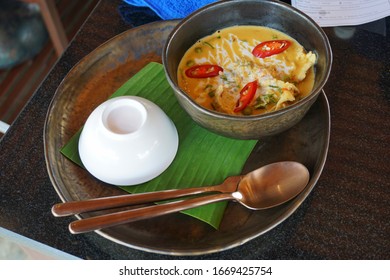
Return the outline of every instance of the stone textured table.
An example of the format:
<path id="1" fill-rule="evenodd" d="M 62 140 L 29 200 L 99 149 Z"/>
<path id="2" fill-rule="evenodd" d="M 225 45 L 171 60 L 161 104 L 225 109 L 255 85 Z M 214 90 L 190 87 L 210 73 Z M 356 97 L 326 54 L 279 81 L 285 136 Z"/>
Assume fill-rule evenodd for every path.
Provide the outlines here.
<path id="1" fill-rule="evenodd" d="M 310 196 L 293 215 L 280 225 L 264 235 L 269 241 L 269 246 L 260 250 L 256 239 L 236 248 L 218 253 L 195 257 L 199 259 L 390 259 L 390 145 L 390 33 L 390 19 L 386 19 L 362 26 L 343 28 L 325 28 L 333 49 L 334 61 L 332 72 L 325 89 L 330 104 L 332 124 L 328 157 L 323 173 Z M 171 259 L 175 257 L 143 252 L 114 243 L 94 233 L 73 236 L 66 229 L 72 217 L 60 219 L 53 217 L 50 211 L 52 205 L 59 202 L 59 198 L 49 179 L 44 158 L 43 129 L 47 110 L 58 85 L 72 67 L 82 58 L 108 39 L 132 27 L 158 19 L 143 9 L 134 9 L 135 18 L 130 23 L 123 20 L 118 11 L 121 1 L 102 0 L 14 123 L 0 142 L 0 226 L 84 259 Z"/>

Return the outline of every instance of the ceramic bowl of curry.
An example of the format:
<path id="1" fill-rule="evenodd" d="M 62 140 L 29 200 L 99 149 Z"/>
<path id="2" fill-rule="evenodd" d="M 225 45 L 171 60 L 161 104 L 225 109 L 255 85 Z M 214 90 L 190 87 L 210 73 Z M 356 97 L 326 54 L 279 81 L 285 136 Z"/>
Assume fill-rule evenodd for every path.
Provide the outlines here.
<path id="1" fill-rule="evenodd" d="M 201 8 L 179 22 L 168 37 L 163 50 L 162 58 L 167 78 L 179 103 L 195 122 L 212 132 L 228 137 L 240 139 L 256 139 L 277 134 L 291 128 L 301 120 L 320 94 L 330 74 L 332 62 L 331 47 L 324 31 L 308 16 L 291 6 L 279 1 L 231 0 L 233 1 L 219 1 Z"/>

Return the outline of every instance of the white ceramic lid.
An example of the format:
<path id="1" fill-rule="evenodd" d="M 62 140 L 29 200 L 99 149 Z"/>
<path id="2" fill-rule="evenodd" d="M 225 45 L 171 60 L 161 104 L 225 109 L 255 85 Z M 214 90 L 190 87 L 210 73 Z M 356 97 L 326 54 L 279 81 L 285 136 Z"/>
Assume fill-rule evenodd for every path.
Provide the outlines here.
<path id="1" fill-rule="evenodd" d="M 94 176 L 100 180 L 110 184 L 119 185 L 133 185 L 146 182 L 160 175 L 172 163 L 178 148 L 178 136 L 177 131 L 173 123 L 168 117 L 157 105 L 146 99 L 135 96 L 124 96 L 111 99 L 103 103 L 94 110 L 87 120 L 80 136 L 79 149 L 80 157 L 85 168 Z"/>

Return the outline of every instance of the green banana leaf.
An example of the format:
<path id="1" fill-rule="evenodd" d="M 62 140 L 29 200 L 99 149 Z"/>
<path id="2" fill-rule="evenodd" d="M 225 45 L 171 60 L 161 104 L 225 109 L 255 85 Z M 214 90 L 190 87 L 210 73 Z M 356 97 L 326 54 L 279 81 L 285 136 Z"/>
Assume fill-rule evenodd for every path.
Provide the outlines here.
<path id="1" fill-rule="evenodd" d="M 151 62 L 147 65 L 120 87 L 110 98 L 126 95 L 134 95 L 143 97 L 155 103 L 169 116 L 176 126 L 179 136 L 179 146 L 177 154 L 172 164 L 158 177 L 148 182 L 134 186 L 121 186 L 122 189 L 130 193 L 140 193 L 145 192 L 220 184 L 226 177 L 240 174 L 246 161 L 257 141 L 253 140 L 240 140 L 228 138 L 212 133 L 196 124 L 180 106 L 177 101 L 171 88 L 166 79 L 163 67 L 160 63 Z M 220 202 L 183 211 L 184 213 L 207 223 L 217 229 L 223 217 L 227 202 Z M 78 141 L 81 128 L 61 150 L 62 154 L 77 164 L 82 165 L 78 152 Z"/>

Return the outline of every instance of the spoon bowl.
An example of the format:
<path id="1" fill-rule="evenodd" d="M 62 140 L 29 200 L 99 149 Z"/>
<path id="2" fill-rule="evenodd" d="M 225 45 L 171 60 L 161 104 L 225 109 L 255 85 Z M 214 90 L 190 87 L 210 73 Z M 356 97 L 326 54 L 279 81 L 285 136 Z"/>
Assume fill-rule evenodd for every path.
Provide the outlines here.
<path id="1" fill-rule="evenodd" d="M 53 206 L 52 211 L 55 216 L 64 216 L 73 213 L 79 213 L 122 206 L 127 205 L 158 201 L 202 193 L 207 193 L 208 195 L 160 204 L 158 205 L 148 206 L 80 220 L 73 222 L 68 226 L 71 233 L 82 233 L 149 218 L 156 217 L 216 202 L 230 200 L 235 200 L 247 208 L 254 210 L 261 210 L 277 206 L 290 200 L 299 194 L 305 188 L 309 181 L 310 175 L 306 167 L 298 162 L 285 161 L 267 165 L 257 169 L 243 176 L 235 176 L 227 178 L 221 185 L 177 190 L 173 190 L 142 194 L 128 195 L 123 199 L 119 197 L 95 199 L 87 201 L 61 203 Z"/>
<path id="2" fill-rule="evenodd" d="M 305 188 L 309 181 L 310 176 L 309 172 L 305 166 L 296 162 L 279 162 L 273 164 L 267 165 L 253 171 L 242 177 L 241 181 L 239 182 L 237 191 L 234 195 L 236 200 L 248 208 L 254 210 L 258 210 L 265 209 L 277 206 L 286 202 L 293 198 L 297 195 Z"/>

